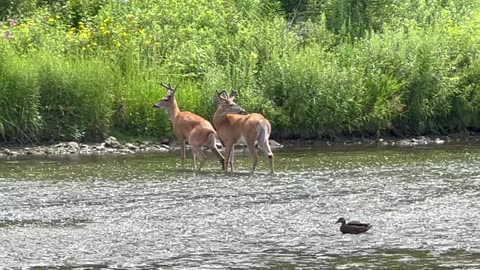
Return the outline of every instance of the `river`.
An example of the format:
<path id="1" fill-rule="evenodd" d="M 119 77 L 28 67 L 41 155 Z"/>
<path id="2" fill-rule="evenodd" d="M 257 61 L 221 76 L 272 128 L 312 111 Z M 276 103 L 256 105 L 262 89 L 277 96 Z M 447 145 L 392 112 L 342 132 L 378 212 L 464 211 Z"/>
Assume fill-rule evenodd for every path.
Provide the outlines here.
<path id="1" fill-rule="evenodd" d="M 238 173 L 224 175 L 219 169 L 218 163 L 211 155 L 201 175 L 195 175 L 189 170 L 180 170 L 178 153 L 156 154 L 139 154 L 124 156 L 26 157 L 0 161 L 0 266 L 4 269 L 311 269 L 480 269 L 480 145 L 447 145 L 426 147 L 370 147 L 338 146 L 319 148 L 286 148 L 275 151 L 276 175 L 269 175 L 266 159 L 261 157 L 259 171 L 255 176 L 248 175 L 251 160 L 239 152 L 236 158 Z M 369 232 L 359 235 L 341 234 L 335 221 L 340 217 L 372 223 L 373 227 Z"/>

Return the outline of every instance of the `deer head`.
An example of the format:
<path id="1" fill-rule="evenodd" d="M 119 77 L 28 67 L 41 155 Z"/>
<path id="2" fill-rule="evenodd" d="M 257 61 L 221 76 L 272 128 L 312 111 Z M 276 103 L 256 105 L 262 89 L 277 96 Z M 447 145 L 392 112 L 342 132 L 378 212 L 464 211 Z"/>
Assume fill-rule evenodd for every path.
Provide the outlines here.
<path id="1" fill-rule="evenodd" d="M 234 90 L 231 91 L 230 95 L 228 95 L 226 91 L 224 90 L 223 90 L 220 92 L 217 91 L 217 95 L 215 99 L 216 102 L 225 113 L 248 114 L 246 113 L 248 112 L 237 104 L 234 101 L 237 94 L 238 93 Z"/>
<path id="2" fill-rule="evenodd" d="M 175 97 L 174 95 L 176 90 L 175 89 L 171 84 L 172 83 L 168 83 L 168 85 L 162 82 L 158 83 L 167 90 L 166 95 L 165 97 L 164 97 L 153 105 L 154 108 L 161 109 L 166 109 L 170 107 L 173 102 Z"/>

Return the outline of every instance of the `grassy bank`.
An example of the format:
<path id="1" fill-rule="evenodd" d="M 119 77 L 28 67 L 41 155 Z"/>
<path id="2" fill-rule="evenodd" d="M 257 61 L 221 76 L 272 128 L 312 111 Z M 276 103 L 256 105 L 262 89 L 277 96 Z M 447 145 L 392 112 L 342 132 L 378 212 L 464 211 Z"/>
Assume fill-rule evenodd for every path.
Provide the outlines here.
<path id="1" fill-rule="evenodd" d="M 157 81 L 170 81 L 176 86 L 180 107 L 211 119 L 215 108 L 212 98 L 216 90 L 236 88 L 239 93 L 238 103 L 250 111 L 261 112 L 271 120 L 275 137 L 323 138 L 336 136 L 393 134 L 400 135 L 442 134 L 480 129 L 480 49 L 480 1 L 385 1 L 381 4 L 347 0 L 327 1 L 305 1 L 301 6 L 295 1 L 280 1 L 244 0 L 240 1 L 204 0 L 182 2 L 174 1 L 77 1 L 18 1 L 1 4 L 0 49 L 0 135 L 4 141 L 25 142 L 44 140 L 96 140 L 113 133 L 129 136 L 164 136 L 171 133 L 171 126 L 164 112 L 152 110 L 152 104 L 164 95 L 164 90 L 158 86 Z"/>

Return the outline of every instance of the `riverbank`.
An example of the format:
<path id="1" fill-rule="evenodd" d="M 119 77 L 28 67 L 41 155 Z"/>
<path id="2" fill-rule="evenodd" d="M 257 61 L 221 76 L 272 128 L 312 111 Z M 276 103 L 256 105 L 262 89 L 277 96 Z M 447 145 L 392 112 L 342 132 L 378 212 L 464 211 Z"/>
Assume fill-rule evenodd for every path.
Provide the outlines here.
<path id="1" fill-rule="evenodd" d="M 62 142 L 23 145 L 13 144 L 0 144 L 0 159 L 7 159 L 25 156 L 60 156 L 83 155 L 132 155 L 138 153 L 145 153 L 152 152 L 165 153 L 179 150 L 178 144 L 177 146 L 174 141 L 167 139 L 163 139 L 158 141 L 138 140 L 123 141 L 111 136 L 101 142 L 94 143 Z M 346 146 L 353 145 L 357 146 L 361 145 L 368 146 L 391 147 L 410 147 L 430 145 L 459 144 L 463 144 L 480 143 L 480 134 L 473 133 L 468 135 L 462 134 L 457 134 L 446 136 L 423 136 L 407 138 L 386 137 L 380 138 L 338 138 L 332 141 L 320 140 L 270 140 L 270 144 L 273 150 L 285 147 L 303 147 L 307 146 L 316 147 L 327 147 L 343 145 Z M 241 145 L 238 149 L 242 150 Z"/>

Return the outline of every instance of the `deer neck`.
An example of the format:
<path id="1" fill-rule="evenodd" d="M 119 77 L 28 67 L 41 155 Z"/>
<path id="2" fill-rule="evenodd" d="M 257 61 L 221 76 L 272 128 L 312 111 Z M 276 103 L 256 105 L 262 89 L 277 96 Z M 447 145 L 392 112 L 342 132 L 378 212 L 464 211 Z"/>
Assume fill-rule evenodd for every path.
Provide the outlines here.
<path id="1" fill-rule="evenodd" d="M 221 108 L 220 108 L 214 113 L 213 122 L 214 126 L 216 127 L 220 127 L 222 123 L 226 121 L 227 116 L 227 112 L 225 111 Z"/>
<path id="2" fill-rule="evenodd" d="M 173 123 L 180 112 L 175 98 L 173 98 L 172 102 L 168 109 L 169 118 Z"/>

